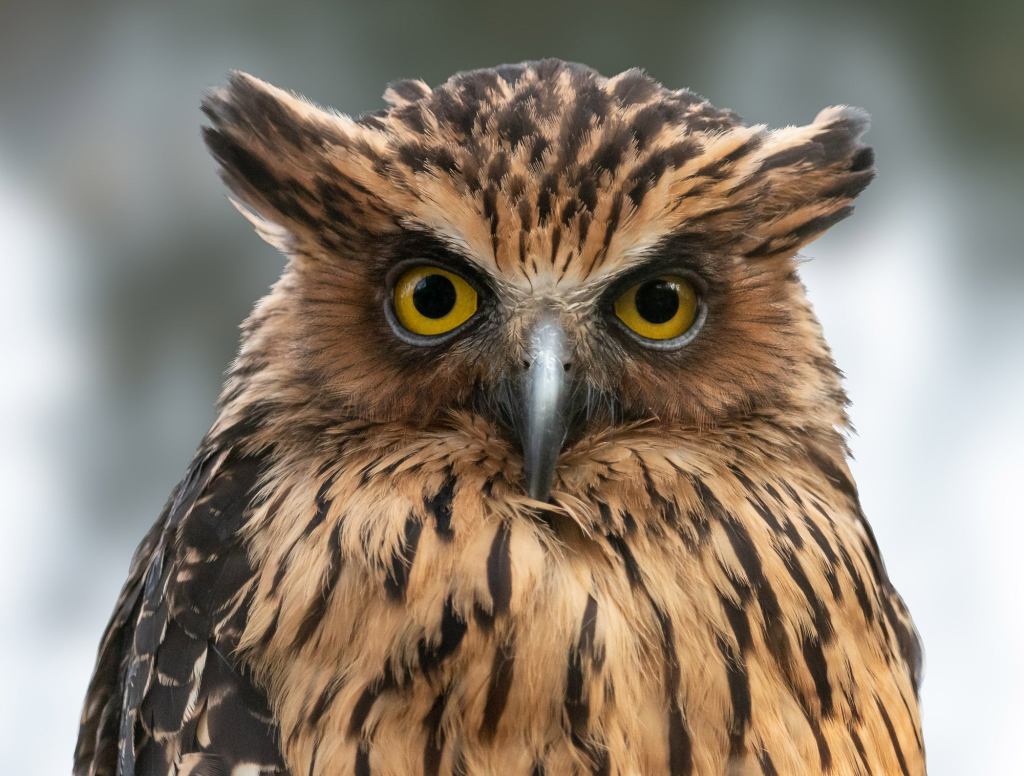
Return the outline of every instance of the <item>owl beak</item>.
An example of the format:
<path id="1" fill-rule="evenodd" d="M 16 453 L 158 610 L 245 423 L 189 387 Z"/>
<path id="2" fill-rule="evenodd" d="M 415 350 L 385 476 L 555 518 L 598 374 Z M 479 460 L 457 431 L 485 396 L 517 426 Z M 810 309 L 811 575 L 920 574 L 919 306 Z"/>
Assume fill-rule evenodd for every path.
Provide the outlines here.
<path id="1" fill-rule="evenodd" d="M 567 347 L 565 333 L 556 315 L 552 313 L 543 315 L 533 327 L 528 345 L 528 364 L 520 379 L 519 389 L 521 414 L 519 428 L 523 452 L 524 472 L 529 497 L 542 501 L 547 501 L 554 478 L 555 465 L 567 435 L 566 401 L 567 387 Z"/>

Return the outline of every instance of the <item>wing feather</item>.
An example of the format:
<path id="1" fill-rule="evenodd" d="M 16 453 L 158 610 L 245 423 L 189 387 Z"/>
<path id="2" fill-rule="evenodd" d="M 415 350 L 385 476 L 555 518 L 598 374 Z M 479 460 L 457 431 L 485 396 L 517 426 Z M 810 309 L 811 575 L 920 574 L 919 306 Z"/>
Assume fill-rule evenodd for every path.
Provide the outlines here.
<path id="1" fill-rule="evenodd" d="M 245 589 L 253 573 L 240 535 L 259 487 L 262 459 L 226 445 L 206 444 L 199 452 L 154 525 L 141 543 L 103 639 L 84 708 L 74 766 L 74 776 L 124 776 L 232 773 L 237 766 L 248 766 L 247 773 L 285 774 L 278 746 L 278 733 L 265 697 L 234 652 L 246 612 Z"/>

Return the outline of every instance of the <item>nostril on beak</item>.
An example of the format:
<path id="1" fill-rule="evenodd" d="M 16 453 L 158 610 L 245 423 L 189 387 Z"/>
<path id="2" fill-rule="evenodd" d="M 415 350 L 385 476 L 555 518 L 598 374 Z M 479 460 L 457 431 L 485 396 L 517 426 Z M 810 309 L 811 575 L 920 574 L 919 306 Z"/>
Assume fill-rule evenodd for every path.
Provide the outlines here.
<path id="1" fill-rule="evenodd" d="M 563 368 L 564 372 L 568 373 L 572 368 L 573 364 L 574 363 L 570 361 L 566 361 L 564 362 L 563 363 Z"/>

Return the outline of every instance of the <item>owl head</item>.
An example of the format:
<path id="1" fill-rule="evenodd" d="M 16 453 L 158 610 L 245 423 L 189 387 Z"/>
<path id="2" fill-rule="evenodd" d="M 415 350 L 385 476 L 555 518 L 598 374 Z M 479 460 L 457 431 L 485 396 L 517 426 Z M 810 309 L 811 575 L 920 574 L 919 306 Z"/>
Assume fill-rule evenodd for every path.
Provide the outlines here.
<path id="1" fill-rule="evenodd" d="M 668 428 L 698 430 L 770 415 L 802 427 L 841 425 L 845 400 L 836 371 L 796 273 L 796 250 L 851 213 L 851 202 L 873 178 L 873 152 L 859 142 L 868 118 L 856 108 L 827 107 L 809 125 L 775 130 L 750 125 L 687 90 L 669 90 L 635 69 L 608 79 L 586 67 L 553 59 L 461 73 L 434 89 L 419 81 L 396 82 L 385 93 L 388 108 L 355 119 L 335 113 L 240 72 L 205 100 L 205 138 L 238 205 L 260 234 L 289 257 L 284 276 L 251 319 L 238 371 L 271 375 L 279 395 L 316 405 L 319 413 L 425 429 L 472 414 L 522 455 L 526 489 L 533 498 L 546 499 L 560 452 L 588 436 L 647 421 Z"/>

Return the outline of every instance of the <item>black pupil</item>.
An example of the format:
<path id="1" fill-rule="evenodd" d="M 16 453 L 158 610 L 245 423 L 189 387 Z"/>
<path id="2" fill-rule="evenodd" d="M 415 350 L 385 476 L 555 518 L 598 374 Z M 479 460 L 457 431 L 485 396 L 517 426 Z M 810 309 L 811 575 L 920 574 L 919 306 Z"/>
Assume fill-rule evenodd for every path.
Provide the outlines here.
<path id="1" fill-rule="evenodd" d="M 657 324 L 665 323 L 673 318 L 679 310 L 679 297 L 675 283 L 661 279 L 654 279 L 643 284 L 637 291 L 635 298 L 636 309 L 641 316 L 650 323 Z"/>
<path id="2" fill-rule="evenodd" d="M 456 290 L 450 279 L 441 274 L 432 274 L 424 277 L 418 281 L 413 292 L 413 303 L 417 311 L 425 317 L 433 319 L 440 319 L 450 313 L 456 303 Z"/>

